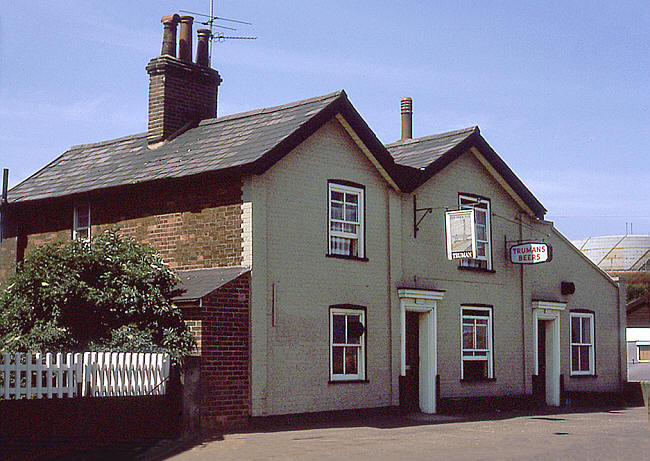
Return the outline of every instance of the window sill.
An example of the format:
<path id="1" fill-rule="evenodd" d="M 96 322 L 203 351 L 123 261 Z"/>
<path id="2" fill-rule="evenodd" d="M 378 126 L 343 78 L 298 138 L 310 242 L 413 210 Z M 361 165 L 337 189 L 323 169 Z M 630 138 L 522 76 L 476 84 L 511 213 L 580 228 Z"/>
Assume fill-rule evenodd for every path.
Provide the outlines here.
<path id="1" fill-rule="evenodd" d="M 326 253 L 325 256 L 331 258 L 339 259 L 352 260 L 367 262 L 369 259 L 365 257 L 349 256 L 345 255 L 341 255 Z"/>
<path id="2" fill-rule="evenodd" d="M 350 380 L 330 380 L 328 381 L 328 385 L 344 384 L 365 383 L 369 383 L 369 380 L 365 379 L 361 380 L 356 379 L 352 379 Z"/>
<path id="3" fill-rule="evenodd" d="M 465 266 L 458 266 L 458 270 L 467 271 L 477 272 L 488 273 L 496 273 L 496 271 L 492 269 L 488 269 L 480 268 Z"/>
<path id="4" fill-rule="evenodd" d="M 483 383 L 487 383 L 496 382 L 496 378 L 482 378 L 478 379 L 460 379 L 460 382 L 466 384 Z"/>
<path id="5" fill-rule="evenodd" d="M 591 374 L 570 374 L 570 378 L 579 378 L 577 379 L 586 378 L 597 378 L 598 376 L 597 374 L 593 373 Z"/>

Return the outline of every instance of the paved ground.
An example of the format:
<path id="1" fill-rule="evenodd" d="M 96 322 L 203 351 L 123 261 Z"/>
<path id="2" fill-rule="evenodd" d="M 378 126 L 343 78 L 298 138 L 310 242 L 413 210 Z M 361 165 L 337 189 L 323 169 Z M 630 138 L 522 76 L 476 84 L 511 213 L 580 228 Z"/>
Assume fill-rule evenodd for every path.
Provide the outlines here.
<path id="1" fill-rule="evenodd" d="M 486 415 L 481 419 L 472 421 L 458 417 L 414 415 L 378 418 L 340 422 L 325 428 L 303 423 L 302 427 L 279 426 L 257 431 L 227 434 L 214 440 L 176 449 L 176 455 L 157 458 L 175 460 L 323 460 L 415 460 L 543 460 L 631 460 L 650 461 L 650 428 L 647 409 L 643 407 L 609 410 L 564 410 L 560 413 L 525 414 L 521 413 Z"/>

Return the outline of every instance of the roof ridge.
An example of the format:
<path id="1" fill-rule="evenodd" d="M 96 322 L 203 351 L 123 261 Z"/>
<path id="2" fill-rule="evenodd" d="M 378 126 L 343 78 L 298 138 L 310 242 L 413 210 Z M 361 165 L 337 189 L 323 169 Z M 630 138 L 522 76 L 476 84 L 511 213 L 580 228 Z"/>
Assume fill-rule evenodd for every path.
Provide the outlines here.
<path id="1" fill-rule="evenodd" d="M 433 139 L 438 139 L 446 137 L 450 137 L 461 133 L 468 132 L 468 133 L 478 131 L 478 124 L 470 127 L 426 136 L 422 137 L 403 140 L 399 140 L 385 145 L 386 147 L 390 147 L 407 144 L 413 144 L 426 141 Z"/>
<path id="2" fill-rule="evenodd" d="M 203 120 L 199 123 L 199 126 L 204 126 L 230 120 L 235 120 L 261 114 L 266 114 L 304 105 L 320 101 L 324 101 L 330 99 L 335 99 L 345 94 L 345 90 L 339 90 L 328 94 L 291 102 L 286 104 L 261 108 L 233 114 L 226 115 L 221 117 L 212 118 Z"/>
<path id="3" fill-rule="evenodd" d="M 94 147 L 101 146 L 105 146 L 128 140 L 136 139 L 140 138 L 144 138 L 148 135 L 145 131 L 144 133 L 140 133 L 107 140 L 90 143 L 79 144 L 71 146 L 66 152 L 74 149 Z"/>

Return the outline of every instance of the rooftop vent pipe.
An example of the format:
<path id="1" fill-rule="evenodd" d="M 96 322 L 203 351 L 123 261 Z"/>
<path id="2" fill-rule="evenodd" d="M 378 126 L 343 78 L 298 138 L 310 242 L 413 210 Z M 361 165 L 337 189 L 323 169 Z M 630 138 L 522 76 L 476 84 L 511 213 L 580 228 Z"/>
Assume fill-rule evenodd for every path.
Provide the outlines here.
<path id="1" fill-rule="evenodd" d="M 401 140 L 412 139 L 412 98 L 408 97 L 401 98 Z"/>

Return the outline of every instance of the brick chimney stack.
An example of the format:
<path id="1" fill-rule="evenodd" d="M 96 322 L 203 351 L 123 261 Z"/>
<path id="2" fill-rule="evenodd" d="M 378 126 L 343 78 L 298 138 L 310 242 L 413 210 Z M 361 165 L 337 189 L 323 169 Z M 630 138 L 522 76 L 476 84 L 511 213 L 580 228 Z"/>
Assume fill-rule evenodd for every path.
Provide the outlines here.
<path id="1" fill-rule="evenodd" d="M 210 67 L 206 57 L 197 56 L 197 62 L 192 62 L 192 17 L 175 15 L 162 17 L 163 29 L 163 39 L 161 56 L 151 59 L 146 68 L 150 77 L 149 94 L 148 144 L 152 146 L 173 138 L 190 128 L 197 125 L 200 120 L 216 117 L 218 87 L 222 80 L 218 72 Z M 176 54 L 176 32 L 179 22 L 181 26 L 178 58 Z"/>

